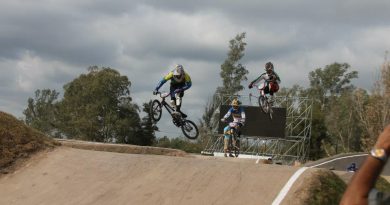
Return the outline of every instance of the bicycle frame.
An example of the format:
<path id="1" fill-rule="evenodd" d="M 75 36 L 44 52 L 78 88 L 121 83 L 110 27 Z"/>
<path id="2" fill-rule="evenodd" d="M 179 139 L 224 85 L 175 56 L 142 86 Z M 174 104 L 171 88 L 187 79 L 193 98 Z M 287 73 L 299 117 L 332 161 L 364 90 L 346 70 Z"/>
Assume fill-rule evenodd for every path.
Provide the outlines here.
<path id="1" fill-rule="evenodd" d="M 168 105 L 170 104 L 166 102 L 165 99 L 167 97 L 171 95 L 169 94 L 165 96 L 163 96 L 163 93 L 159 93 L 160 95 L 161 101 L 160 101 L 162 105 L 163 105 L 170 115 L 172 115 L 172 114 L 175 110 L 172 106 Z"/>
<path id="2" fill-rule="evenodd" d="M 240 131 L 240 125 L 239 127 L 238 122 L 230 122 L 229 125 L 229 129 L 232 130 L 231 137 L 229 141 L 229 145 L 228 146 L 230 150 L 229 153 L 234 152 L 235 156 L 238 157 L 240 150 L 240 140 L 238 136 L 238 132 Z"/>
<path id="3" fill-rule="evenodd" d="M 158 122 L 161 119 L 163 107 L 165 107 L 165 108 L 172 118 L 174 126 L 180 127 L 184 135 L 188 138 L 192 140 L 197 138 L 199 134 L 199 131 L 196 125 L 193 121 L 186 119 L 186 115 L 180 111 L 176 112 L 177 111 L 174 106 L 172 106 L 168 103 L 166 102 L 165 98 L 171 95 L 169 94 L 171 93 L 166 93 L 156 92 L 158 93 L 154 93 L 154 95 L 159 95 L 161 99 L 160 100 L 156 99 L 151 102 L 150 113 L 151 118 L 154 122 Z"/>

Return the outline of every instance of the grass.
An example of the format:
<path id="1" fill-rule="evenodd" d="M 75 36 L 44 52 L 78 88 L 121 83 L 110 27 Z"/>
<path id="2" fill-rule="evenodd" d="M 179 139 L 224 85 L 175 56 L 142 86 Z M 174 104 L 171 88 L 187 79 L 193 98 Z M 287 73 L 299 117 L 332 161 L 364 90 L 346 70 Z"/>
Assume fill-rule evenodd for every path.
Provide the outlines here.
<path id="1" fill-rule="evenodd" d="M 317 205 L 323 205 L 328 204 L 326 205 L 338 204 L 341 199 L 343 193 L 346 188 L 345 182 L 332 172 L 328 170 L 321 170 L 321 169 L 314 173 L 315 177 L 314 176 L 309 186 L 311 191 L 308 198 L 304 204 Z"/>
<path id="2" fill-rule="evenodd" d="M 390 193 L 390 183 L 385 179 L 381 177 L 380 176 L 376 182 L 375 187 L 379 192 L 387 193 Z"/>
<path id="3" fill-rule="evenodd" d="M 13 116 L 9 114 L 0 111 L 0 171 L 3 173 L 7 173 L 3 170 L 13 165 L 18 159 L 27 158 L 32 154 L 49 147 L 53 147 L 59 144 L 42 133 L 26 125 L 21 121 L 17 119 Z"/>

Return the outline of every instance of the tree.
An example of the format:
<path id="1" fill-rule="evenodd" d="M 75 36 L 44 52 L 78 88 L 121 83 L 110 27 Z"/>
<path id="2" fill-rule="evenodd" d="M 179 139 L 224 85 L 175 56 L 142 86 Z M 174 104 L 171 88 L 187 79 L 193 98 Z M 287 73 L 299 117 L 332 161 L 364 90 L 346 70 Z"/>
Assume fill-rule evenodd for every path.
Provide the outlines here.
<path id="1" fill-rule="evenodd" d="M 327 141 L 323 141 L 324 149 L 328 156 L 330 156 L 339 153 L 347 153 L 355 151 L 360 151 L 360 135 L 362 131 L 359 122 L 358 117 L 354 109 L 350 108 L 354 103 L 354 92 L 346 90 L 342 92 L 340 96 L 331 101 L 330 100 L 329 110 L 325 116 L 325 123 L 330 136 L 332 137 Z"/>
<path id="2" fill-rule="evenodd" d="M 318 158 L 323 156 L 325 152 L 325 148 L 327 144 L 337 141 L 333 135 L 331 135 L 336 132 L 330 132 L 326 123 L 326 117 L 331 110 L 331 105 L 334 105 L 341 93 L 346 92 L 352 92 L 355 87 L 351 84 L 351 80 L 358 77 L 358 72 L 356 71 L 347 72 L 351 67 L 346 63 L 341 64 L 339 63 L 334 63 L 330 65 L 328 65 L 323 69 L 319 68 L 309 73 L 310 88 L 307 89 L 308 96 L 314 100 L 313 106 L 312 125 L 312 132 L 310 150 L 310 156 L 313 158 Z M 335 130 L 343 128 L 340 126 L 336 125 Z"/>
<path id="3" fill-rule="evenodd" d="M 56 130 L 58 121 L 56 117 L 57 107 L 56 101 L 58 97 L 59 93 L 55 90 L 46 89 L 40 90 L 39 89 L 35 91 L 35 98 L 28 98 L 28 103 L 27 108 L 22 112 L 25 116 L 25 123 L 30 126 L 37 129 L 46 134 L 53 136 L 57 134 Z"/>
<path id="4" fill-rule="evenodd" d="M 244 55 L 244 52 L 246 44 L 243 40 L 244 40 L 246 34 L 244 33 L 239 34 L 233 39 L 229 41 L 229 50 L 227 58 L 221 66 L 220 76 L 221 76 L 223 82 L 222 86 L 217 87 L 216 91 L 208 102 L 205 108 L 204 113 L 200 122 L 200 128 L 201 136 L 208 138 L 208 133 L 213 130 L 217 128 L 219 120 L 219 107 L 221 103 L 221 95 L 235 95 L 244 88 L 241 84 L 242 81 L 247 80 L 248 71 L 240 62 L 240 61 Z M 202 142 L 208 141 L 208 139 L 201 139 Z"/>
<path id="5" fill-rule="evenodd" d="M 228 53 L 228 57 L 221 66 L 221 70 L 220 75 L 223 81 L 223 85 L 217 88 L 217 93 L 220 94 L 233 95 L 240 91 L 244 88 L 241 84 L 242 81 L 247 79 L 246 75 L 248 74 L 248 70 L 240 63 L 241 58 L 244 56 L 244 52 L 246 44 L 243 40 L 244 40 L 246 32 L 239 34 L 233 39 L 229 41 L 229 47 L 230 49 Z"/>
<path id="6" fill-rule="evenodd" d="M 338 95 L 344 90 L 351 90 L 355 87 L 351 84 L 350 85 L 351 80 L 358 77 L 358 72 L 354 71 L 346 73 L 350 67 L 350 65 L 346 63 L 341 64 L 336 62 L 330 65 L 327 65 L 324 69 L 320 68 L 316 69 L 316 70 L 309 73 L 310 89 L 310 94 L 320 103 L 322 110 L 327 102 L 326 100 L 333 96 Z"/>
<path id="7" fill-rule="evenodd" d="M 141 127 L 141 132 L 142 139 L 140 143 L 138 144 L 143 145 L 152 145 L 155 141 L 155 131 L 159 130 L 158 129 L 158 127 L 154 124 L 150 115 L 150 108 L 152 101 L 149 101 L 149 103 L 144 103 L 143 106 L 143 110 L 146 114 L 145 117 L 142 118 Z"/>
<path id="8" fill-rule="evenodd" d="M 119 72 L 110 68 L 100 68 L 96 66 L 88 67 L 88 73 L 80 76 L 64 86 L 64 97 L 60 104 L 60 117 L 63 123 L 61 128 L 69 138 L 76 138 L 94 141 L 105 142 L 116 142 L 129 143 L 137 141 L 139 131 L 141 130 L 140 119 L 138 112 L 138 106 L 132 103 L 132 99 L 130 96 L 130 89 L 131 83 L 126 76 L 121 76 Z"/>
<path id="9" fill-rule="evenodd" d="M 375 82 L 373 91 L 371 95 L 368 95 L 367 92 L 361 90 L 355 93 L 354 106 L 353 106 L 358 114 L 360 123 L 363 129 L 362 136 L 362 142 L 363 150 L 367 151 L 372 148 L 372 147 L 376 141 L 376 139 L 379 134 L 390 121 L 390 64 L 386 59 L 381 68 L 381 73 L 379 79 Z"/>

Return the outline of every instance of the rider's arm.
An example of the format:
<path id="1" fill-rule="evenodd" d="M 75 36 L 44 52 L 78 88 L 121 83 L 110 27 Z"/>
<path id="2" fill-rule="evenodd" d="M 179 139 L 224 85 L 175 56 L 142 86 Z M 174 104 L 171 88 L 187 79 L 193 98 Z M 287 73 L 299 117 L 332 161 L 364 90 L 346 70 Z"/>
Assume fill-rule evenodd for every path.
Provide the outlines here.
<path id="1" fill-rule="evenodd" d="M 259 81 L 261 76 L 258 77 L 249 84 L 252 85 L 258 83 L 258 81 Z"/>
<path id="2" fill-rule="evenodd" d="M 281 80 L 279 76 L 275 71 L 274 74 L 276 77 L 276 81 L 279 85 L 280 84 Z"/>
<path id="3" fill-rule="evenodd" d="M 266 80 L 265 75 L 265 73 L 264 73 L 257 78 L 251 82 L 251 85 L 259 83 L 261 80 Z"/>
<path id="4" fill-rule="evenodd" d="M 225 115 L 224 115 L 223 119 L 227 119 L 231 114 L 231 112 L 232 108 L 231 107 Z"/>
<path id="5" fill-rule="evenodd" d="M 169 72 L 166 76 L 163 77 L 157 85 L 155 90 L 159 91 L 158 90 L 162 87 L 161 86 L 164 84 L 173 77 L 173 72 Z"/>
<path id="6" fill-rule="evenodd" d="M 239 123 L 244 124 L 245 123 L 246 117 L 244 109 L 241 107 L 241 122 Z"/>
<path id="7" fill-rule="evenodd" d="M 189 89 L 192 85 L 191 79 L 189 75 L 186 73 L 185 74 L 185 83 L 183 87 L 181 88 L 184 90 L 185 90 Z"/>
<path id="8" fill-rule="evenodd" d="M 385 165 L 386 165 L 386 161 L 379 160 L 370 155 L 368 155 L 364 162 L 357 172 L 353 176 L 353 177 L 349 183 L 347 188 L 342 198 L 340 203 L 341 205 L 354 204 L 367 204 L 370 190 L 374 187 L 376 181 Z M 383 148 L 388 155 L 390 152 L 390 124 L 385 127 L 385 128 L 379 136 L 377 141 L 375 145 L 376 148 Z"/>

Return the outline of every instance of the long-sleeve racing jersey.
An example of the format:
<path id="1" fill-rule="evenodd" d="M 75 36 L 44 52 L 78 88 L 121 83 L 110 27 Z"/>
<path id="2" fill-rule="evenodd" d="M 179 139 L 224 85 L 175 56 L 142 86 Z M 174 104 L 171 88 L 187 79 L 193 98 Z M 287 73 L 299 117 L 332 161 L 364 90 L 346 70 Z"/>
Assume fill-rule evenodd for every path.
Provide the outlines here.
<path id="1" fill-rule="evenodd" d="M 163 84 L 164 84 L 169 80 L 171 80 L 171 86 L 181 87 L 182 90 L 186 90 L 190 88 L 192 86 L 192 82 L 190 77 L 185 71 L 184 74 L 184 78 L 181 79 L 181 81 L 179 81 L 173 77 L 173 71 L 171 71 L 165 76 L 161 79 L 156 88 L 156 90 L 159 90 Z"/>
<path id="2" fill-rule="evenodd" d="M 227 119 L 231 114 L 233 118 L 233 122 L 235 122 L 243 124 L 245 123 L 245 117 L 246 119 L 245 113 L 243 107 L 240 107 L 236 110 L 231 107 L 228 111 L 224 116 L 224 117 L 222 118 Z"/>
<path id="3" fill-rule="evenodd" d="M 253 84 L 257 84 L 263 80 L 266 82 L 274 81 L 275 82 L 278 84 L 280 84 L 281 81 L 280 78 L 276 72 L 272 72 L 271 74 L 264 73 L 262 74 L 257 78 L 251 82 L 252 86 Z"/>

